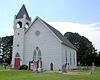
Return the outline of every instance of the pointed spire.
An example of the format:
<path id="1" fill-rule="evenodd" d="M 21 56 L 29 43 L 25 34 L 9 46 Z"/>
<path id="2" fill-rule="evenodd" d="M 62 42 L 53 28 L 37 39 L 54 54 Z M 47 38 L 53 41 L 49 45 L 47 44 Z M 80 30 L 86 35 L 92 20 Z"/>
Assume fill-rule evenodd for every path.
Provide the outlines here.
<path id="1" fill-rule="evenodd" d="M 24 14 L 26 15 L 26 19 L 28 19 L 30 21 L 31 20 L 26 9 L 24 3 L 17 15 L 16 18 L 17 19 L 23 18 Z"/>

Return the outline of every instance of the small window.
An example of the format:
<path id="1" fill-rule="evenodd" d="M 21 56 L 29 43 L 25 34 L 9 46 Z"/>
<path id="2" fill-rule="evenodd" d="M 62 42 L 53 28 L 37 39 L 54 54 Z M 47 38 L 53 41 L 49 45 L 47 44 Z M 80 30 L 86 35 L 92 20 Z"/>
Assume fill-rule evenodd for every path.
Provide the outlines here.
<path id="1" fill-rule="evenodd" d="M 17 34 L 20 35 L 20 33 Z"/>
<path id="2" fill-rule="evenodd" d="M 40 35 L 40 31 L 37 30 L 35 33 L 37 37 L 38 36 Z"/>
<path id="3" fill-rule="evenodd" d="M 17 44 L 17 47 L 19 47 L 19 44 Z"/>

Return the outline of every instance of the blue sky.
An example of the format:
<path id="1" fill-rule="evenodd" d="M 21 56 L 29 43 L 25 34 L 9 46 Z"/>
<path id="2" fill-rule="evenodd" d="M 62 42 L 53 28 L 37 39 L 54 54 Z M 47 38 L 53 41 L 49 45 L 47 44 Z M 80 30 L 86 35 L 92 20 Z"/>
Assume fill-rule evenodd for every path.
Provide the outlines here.
<path id="1" fill-rule="evenodd" d="M 93 37 L 89 37 L 95 34 L 97 35 L 98 34 L 99 36 L 100 29 L 100 0 L 1 0 L 0 3 L 0 37 L 5 36 L 13 35 L 13 23 L 14 15 L 17 14 L 23 4 L 25 4 L 26 7 L 29 14 L 32 19 L 33 19 L 37 16 L 41 17 L 44 20 L 48 22 L 69 22 L 79 24 L 84 27 L 84 26 L 83 25 L 87 26 L 87 25 L 90 27 L 85 27 L 86 28 L 90 28 L 87 30 L 86 31 L 88 31 L 92 30 L 92 31 L 89 36 L 87 36 L 85 31 L 84 31 L 83 32 L 82 34 L 81 33 L 76 30 L 79 29 L 77 26 L 77 29 L 76 29 L 72 27 L 71 29 L 75 29 L 75 31 L 72 32 L 77 32 L 81 34 L 82 35 L 83 35 L 90 39 L 93 43 L 95 47 L 96 46 L 97 49 L 100 50 L 100 46 L 98 45 L 97 45 L 99 40 L 98 40 L 99 38 L 98 37 L 100 36 L 95 37 L 98 38 L 93 40 Z M 63 30 L 60 32 L 64 33 L 68 30 L 64 31 Z M 53 23 L 56 27 L 57 23 L 56 25 Z M 69 25 L 72 26 L 72 24 Z M 59 27 L 58 30 L 60 30 Z M 88 34 L 90 33 L 87 32 L 87 33 Z M 71 31 L 70 29 L 69 31 Z M 85 32 L 85 34 L 83 33 Z M 60 27 L 61 29 L 61 26 Z"/>
<path id="2" fill-rule="evenodd" d="M 21 8 L 22 4 L 25 4 L 29 13 L 32 18 L 34 18 L 36 16 L 42 17 L 44 19 L 48 21 L 67 21 L 74 22 L 83 23 L 87 23 L 100 22 L 100 0 L 1 0 L 0 3 L 0 8 L 1 12 L 0 14 L 0 18 L 3 19 L 3 23 L 5 20 L 6 19 L 8 23 L 10 19 L 11 20 L 13 21 L 13 16 L 18 13 L 19 9 Z"/>

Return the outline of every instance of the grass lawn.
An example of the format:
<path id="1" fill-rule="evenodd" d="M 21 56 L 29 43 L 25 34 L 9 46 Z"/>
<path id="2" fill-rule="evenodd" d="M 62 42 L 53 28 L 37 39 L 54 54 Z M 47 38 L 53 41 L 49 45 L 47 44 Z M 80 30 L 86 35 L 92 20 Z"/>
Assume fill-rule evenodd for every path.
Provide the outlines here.
<path id="1" fill-rule="evenodd" d="M 26 70 L 5 70 L 7 71 L 3 70 L 5 71 L 0 70 L 0 80 L 100 80 L 100 68 L 96 68 L 96 70 L 91 74 L 90 75 L 90 71 L 71 71 L 66 74 L 61 73 L 57 72 L 50 72 L 46 71 L 48 72 L 36 73 L 32 73 L 32 71 Z"/>

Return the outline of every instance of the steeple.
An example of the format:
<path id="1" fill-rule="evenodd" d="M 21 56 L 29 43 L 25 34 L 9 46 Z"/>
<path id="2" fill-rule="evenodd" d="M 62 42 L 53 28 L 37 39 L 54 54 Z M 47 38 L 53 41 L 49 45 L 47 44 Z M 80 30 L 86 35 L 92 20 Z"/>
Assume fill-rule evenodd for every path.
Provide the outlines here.
<path id="1" fill-rule="evenodd" d="M 24 15 L 26 15 L 26 19 L 30 21 L 31 21 L 31 20 L 26 9 L 25 5 L 23 3 L 23 5 L 17 15 L 16 18 L 17 19 L 23 18 Z"/>

